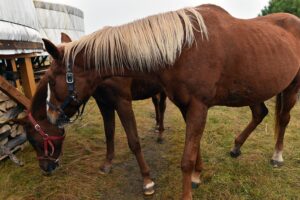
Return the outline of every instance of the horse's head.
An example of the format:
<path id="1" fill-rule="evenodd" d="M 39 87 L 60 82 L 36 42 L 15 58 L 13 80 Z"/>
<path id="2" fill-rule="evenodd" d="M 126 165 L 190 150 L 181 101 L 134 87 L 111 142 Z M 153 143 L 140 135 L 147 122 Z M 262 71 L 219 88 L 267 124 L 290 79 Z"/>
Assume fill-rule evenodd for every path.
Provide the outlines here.
<path id="1" fill-rule="evenodd" d="M 50 122 L 56 125 L 61 126 L 68 122 L 70 118 L 77 112 L 79 111 L 79 107 L 88 100 L 92 93 L 95 87 L 95 83 L 91 81 L 96 75 L 89 70 L 84 68 L 83 60 L 81 55 L 77 56 L 75 61 L 71 63 L 67 64 L 64 58 L 64 54 L 66 46 L 72 41 L 66 34 L 62 34 L 62 44 L 56 46 L 50 40 L 44 39 L 45 48 L 52 58 L 51 65 L 47 73 L 49 80 L 47 98 L 48 103 L 47 110 L 47 115 Z"/>
<path id="2" fill-rule="evenodd" d="M 27 115 L 24 119 L 13 119 L 24 126 L 24 128 L 27 135 L 28 140 L 35 150 L 37 154 L 37 158 L 39 162 L 40 167 L 45 174 L 50 174 L 53 170 L 57 168 L 58 164 L 58 160 L 60 155 L 62 151 L 62 147 L 64 138 L 64 129 L 61 129 L 56 126 L 52 124 L 47 120 L 46 107 L 47 87 L 48 81 L 48 77 L 44 76 L 40 81 L 37 88 L 34 96 L 31 102 L 30 108 L 28 108 Z"/>
<path id="3" fill-rule="evenodd" d="M 50 123 L 47 119 L 41 120 L 30 119 L 29 115 L 27 118 L 23 119 L 23 125 L 26 132 L 28 141 L 32 145 L 36 152 L 38 161 L 39 161 L 39 165 L 45 175 L 50 175 L 59 165 L 59 157 L 62 151 L 63 142 L 64 136 L 64 129 L 60 129 Z"/>

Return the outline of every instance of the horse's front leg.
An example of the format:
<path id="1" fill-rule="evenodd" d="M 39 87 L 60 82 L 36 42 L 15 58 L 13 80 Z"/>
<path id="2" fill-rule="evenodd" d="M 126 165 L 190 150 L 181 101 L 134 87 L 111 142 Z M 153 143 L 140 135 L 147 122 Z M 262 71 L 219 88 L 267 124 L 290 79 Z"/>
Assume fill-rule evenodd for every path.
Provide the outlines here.
<path id="1" fill-rule="evenodd" d="M 105 129 L 106 145 L 107 150 L 106 153 L 106 157 L 103 163 L 100 167 L 100 173 L 107 174 L 111 171 L 112 165 L 112 161 L 114 157 L 114 145 L 115 125 L 115 111 L 113 107 L 105 104 L 101 104 L 101 102 L 96 99 L 97 104 L 99 108 L 103 118 L 104 128 Z"/>
<path id="2" fill-rule="evenodd" d="M 193 99 L 188 106 L 185 114 L 186 126 L 186 137 L 184 151 L 182 158 L 181 166 L 183 175 L 183 199 L 186 200 L 192 199 L 192 195 L 191 186 L 192 175 L 198 177 L 198 173 L 200 172 L 202 167 L 202 163 L 200 151 L 200 140 L 204 130 L 207 114 L 208 107 L 201 102 L 197 100 Z M 197 173 L 192 174 L 195 168 Z M 198 159 L 198 163 L 196 162 Z"/>
<path id="3" fill-rule="evenodd" d="M 144 194 L 147 195 L 152 195 L 154 192 L 154 182 L 151 180 L 149 167 L 145 161 L 144 156 L 141 150 L 141 147 L 137 131 L 136 123 L 132 107 L 131 101 L 126 100 L 124 99 L 120 99 L 117 104 L 117 109 L 116 109 L 126 133 L 129 147 L 136 157 L 137 161 L 139 165 L 140 169 L 143 179 L 143 186 Z"/>

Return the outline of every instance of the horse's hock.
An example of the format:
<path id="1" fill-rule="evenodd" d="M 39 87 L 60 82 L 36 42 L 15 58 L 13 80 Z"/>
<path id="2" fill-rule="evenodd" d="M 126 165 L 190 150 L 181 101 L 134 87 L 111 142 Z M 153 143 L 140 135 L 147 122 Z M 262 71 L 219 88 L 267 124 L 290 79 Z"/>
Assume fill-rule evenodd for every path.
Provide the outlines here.
<path id="1" fill-rule="evenodd" d="M 65 32 L 76 40 L 84 34 L 83 12 L 79 9 L 64 5 L 48 3 L 42 1 L 24 0 L 1 0 L 0 3 L 0 94 L 0 161 L 9 156 L 16 164 L 23 164 L 12 154 L 16 151 L 23 148 L 26 141 L 26 135 L 22 126 L 10 119 L 22 118 L 26 115 L 25 110 L 30 104 L 30 100 L 33 96 L 36 88 L 36 84 L 46 70 L 49 65 L 48 54 L 44 52 L 42 38 L 47 38 L 60 43 L 61 32 Z"/>

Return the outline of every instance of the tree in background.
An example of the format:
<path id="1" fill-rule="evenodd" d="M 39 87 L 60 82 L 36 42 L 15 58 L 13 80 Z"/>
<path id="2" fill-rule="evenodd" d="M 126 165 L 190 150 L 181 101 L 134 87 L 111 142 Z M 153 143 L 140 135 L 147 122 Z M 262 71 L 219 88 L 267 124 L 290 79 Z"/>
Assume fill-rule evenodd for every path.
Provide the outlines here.
<path id="1" fill-rule="evenodd" d="M 269 3 L 269 5 L 265 6 L 261 11 L 260 15 L 264 16 L 265 15 L 272 13 L 285 12 L 293 14 L 299 17 L 300 17 L 300 0 L 270 0 Z"/>

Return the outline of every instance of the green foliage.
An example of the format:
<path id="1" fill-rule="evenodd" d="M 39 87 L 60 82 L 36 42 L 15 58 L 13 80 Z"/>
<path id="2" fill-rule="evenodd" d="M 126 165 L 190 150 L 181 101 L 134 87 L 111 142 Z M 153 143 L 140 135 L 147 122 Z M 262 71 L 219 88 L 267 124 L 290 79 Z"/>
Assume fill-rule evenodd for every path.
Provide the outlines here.
<path id="1" fill-rule="evenodd" d="M 269 3 L 269 5 L 264 7 L 261 12 L 260 15 L 264 16 L 265 15 L 272 13 L 284 12 L 293 14 L 299 17 L 300 17 L 300 0 L 270 0 Z"/>

